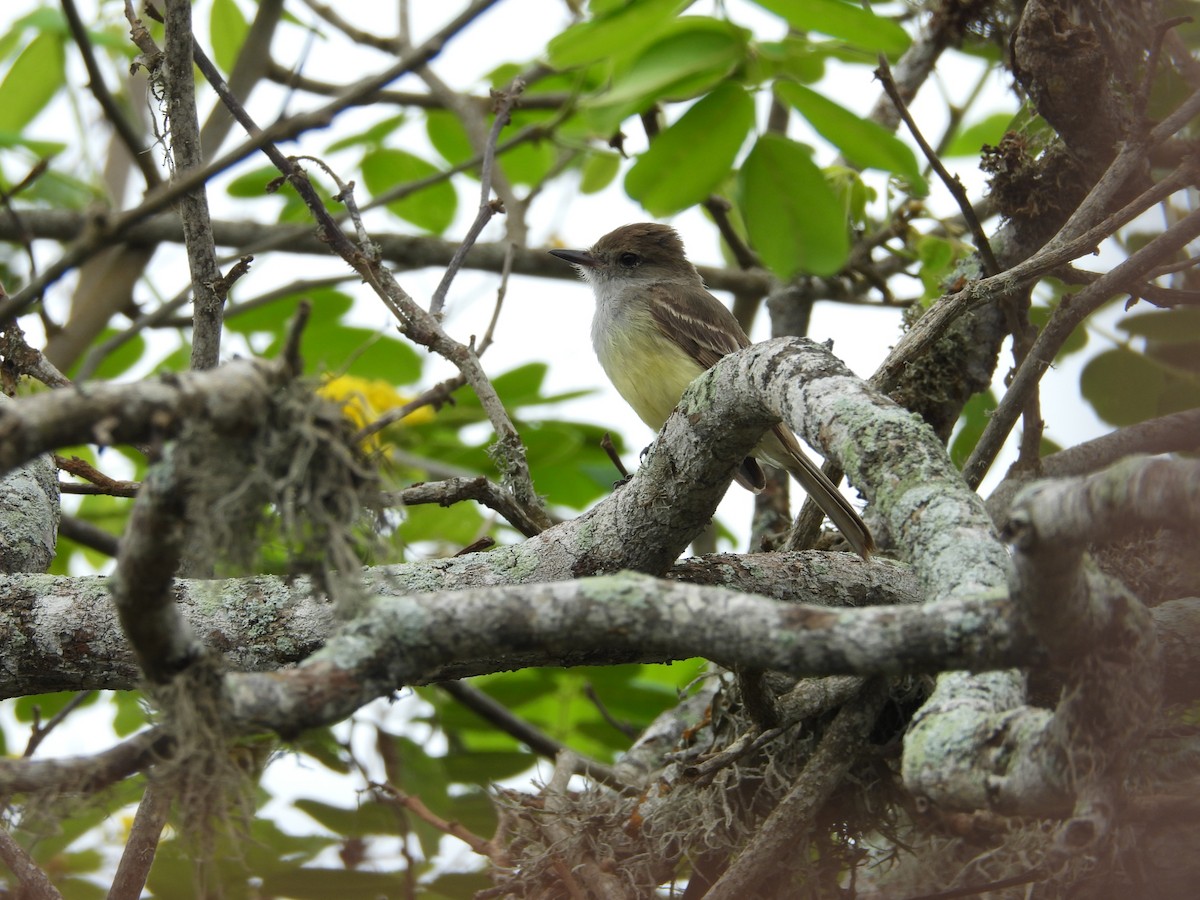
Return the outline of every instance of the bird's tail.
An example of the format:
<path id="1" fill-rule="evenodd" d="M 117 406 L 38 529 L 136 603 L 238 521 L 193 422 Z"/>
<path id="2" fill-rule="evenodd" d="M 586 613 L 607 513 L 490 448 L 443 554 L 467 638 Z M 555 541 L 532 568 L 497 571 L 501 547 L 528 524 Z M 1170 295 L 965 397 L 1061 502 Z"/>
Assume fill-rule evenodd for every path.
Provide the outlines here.
<path id="1" fill-rule="evenodd" d="M 772 432 L 784 453 L 770 452 L 771 461 L 785 468 L 830 519 L 857 553 L 865 560 L 869 560 L 876 548 L 869 529 L 856 510 L 818 466 L 811 461 L 804 453 L 795 437 L 782 426 L 777 426 Z"/>

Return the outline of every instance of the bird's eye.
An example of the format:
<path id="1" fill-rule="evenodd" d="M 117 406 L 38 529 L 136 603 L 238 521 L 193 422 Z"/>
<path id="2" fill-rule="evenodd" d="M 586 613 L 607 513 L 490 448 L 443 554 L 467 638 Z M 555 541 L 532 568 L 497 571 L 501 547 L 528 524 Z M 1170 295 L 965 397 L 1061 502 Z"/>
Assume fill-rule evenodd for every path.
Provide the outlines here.
<path id="1" fill-rule="evenodd" d="M 631 252 L 624 252 L 618 257 L 618 261 L 621 266 L 625 268 L 635 268 L 640 264 L 641 258 L 638 254 Z"/>

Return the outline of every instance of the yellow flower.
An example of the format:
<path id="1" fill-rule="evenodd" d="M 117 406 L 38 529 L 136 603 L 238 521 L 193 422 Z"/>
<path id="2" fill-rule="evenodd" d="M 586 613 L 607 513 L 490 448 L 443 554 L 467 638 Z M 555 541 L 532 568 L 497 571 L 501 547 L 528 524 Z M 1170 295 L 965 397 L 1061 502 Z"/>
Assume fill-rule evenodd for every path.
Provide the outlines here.
<path id="1" fill-rule="evenodd" d="M 341 405 L 344 415 L 357 429 L 361 429 L 391 410 L 398 409 L 407 404 L 412 398 L 397 391 L 395 387 L 383 379 L 369 379 L 348 375 L 328 377 L 318 390 L 320 395 Z M 414 425 L 429 422 L 434 418 L 434 411 L 426 404 L 398 420 L 401 424 Z M 377 435 L 372 435 L 367 441 L 368 449 L 382 449 Z"/>

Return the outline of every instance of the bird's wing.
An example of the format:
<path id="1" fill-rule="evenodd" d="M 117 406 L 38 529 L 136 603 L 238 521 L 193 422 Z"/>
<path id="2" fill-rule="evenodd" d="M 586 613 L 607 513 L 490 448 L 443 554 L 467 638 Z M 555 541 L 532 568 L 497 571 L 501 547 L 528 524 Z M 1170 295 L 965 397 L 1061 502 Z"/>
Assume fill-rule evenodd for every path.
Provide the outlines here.
<path id="1" fill-rule="evenodd" d="M 725 355 L 750 345 L 750 341 L 736 319 L 726 306 L 700 286 L 654 285 L 650 290 L 650 310 L 655 324 L 663 334 L 674 341 L 705 369 L 710 368 Z"/>

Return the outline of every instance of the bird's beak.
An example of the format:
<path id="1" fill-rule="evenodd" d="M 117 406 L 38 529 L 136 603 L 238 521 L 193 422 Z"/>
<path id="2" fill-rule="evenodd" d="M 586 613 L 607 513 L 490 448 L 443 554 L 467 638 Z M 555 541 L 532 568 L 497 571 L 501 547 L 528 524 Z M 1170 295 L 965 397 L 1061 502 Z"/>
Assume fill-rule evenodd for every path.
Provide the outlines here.
<path id="1" fill-rule="evenodd" d="M 583 251 L 559 249 L 554 249 L 547 252 L 574 265 L 589 268 L 596 268 L 599 264 L 598 260 L 587 251 Z"/>

